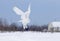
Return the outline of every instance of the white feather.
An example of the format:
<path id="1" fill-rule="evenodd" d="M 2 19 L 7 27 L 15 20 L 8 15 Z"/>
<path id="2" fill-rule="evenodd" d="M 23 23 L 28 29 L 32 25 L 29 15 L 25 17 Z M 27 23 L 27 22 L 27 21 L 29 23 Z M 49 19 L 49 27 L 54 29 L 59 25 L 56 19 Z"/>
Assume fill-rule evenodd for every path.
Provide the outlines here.
<path id="1" fill-rule="evenodd" d="M 25 14 L 24 13 L 22 10 L 16 7 L 14 7 L 13 10 L 16 14 L 21 15 Z"/>

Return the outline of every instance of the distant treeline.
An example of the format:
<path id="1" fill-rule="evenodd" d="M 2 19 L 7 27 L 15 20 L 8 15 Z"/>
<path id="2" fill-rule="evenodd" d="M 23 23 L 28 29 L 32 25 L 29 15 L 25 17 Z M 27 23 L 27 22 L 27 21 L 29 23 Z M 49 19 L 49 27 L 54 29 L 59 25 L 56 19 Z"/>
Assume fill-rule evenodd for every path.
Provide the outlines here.
<path id="1" fill-rule="evenodd" d="M 38 25 L 32 25 L 28 26 L 30 25 L 26 26 L 29 28 L 23 29 L 23 26 L 19 26 L 15 24 L 17 23 L 13 23 L 9 25 L 6 20 L 4 20 L 0 19 L 0 31 L 36 31 L 47 32 L 48 26 L 49 25 L 36 26 Z"/>

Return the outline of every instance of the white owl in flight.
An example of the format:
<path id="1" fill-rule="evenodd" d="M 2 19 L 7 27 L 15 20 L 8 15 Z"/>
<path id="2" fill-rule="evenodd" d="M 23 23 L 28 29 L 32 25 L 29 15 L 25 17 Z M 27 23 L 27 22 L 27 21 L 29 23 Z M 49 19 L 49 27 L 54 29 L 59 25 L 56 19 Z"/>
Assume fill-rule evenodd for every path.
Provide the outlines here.
<path id="1" fill-rule="evenodd" d="M 13 9 L 13 11 L 17 14 L 21 16 L 21 20 L 18 22 L 22 22 L 24 30 L 26 27 L 27 29 L 27 24 L 31 22 L 30 21 L 29 16 L 31 11 L 30 6 L 30 5 L 29 3 L 28 10 L 25 12 L 22 11 L 22 10 L 15 6 Z"/>

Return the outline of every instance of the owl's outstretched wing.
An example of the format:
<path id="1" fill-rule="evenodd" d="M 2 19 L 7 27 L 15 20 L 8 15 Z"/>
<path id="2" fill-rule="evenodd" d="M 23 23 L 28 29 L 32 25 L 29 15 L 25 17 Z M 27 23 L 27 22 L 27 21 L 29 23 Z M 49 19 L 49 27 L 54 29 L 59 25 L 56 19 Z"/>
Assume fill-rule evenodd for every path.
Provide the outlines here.
<path id="1" fill-rule="evenodd" d="M 22 10 L 16 7 L 14 7 L 13 10 L 16 14 L 21 15 L 25 14 L 24 13 Z"/>
<path id="2" fill-rule="evenodd" d="M 26 17 L 29 17 L 31 10 L 30 5 L 29 3 L 28 9 L 25 13 Z"/>

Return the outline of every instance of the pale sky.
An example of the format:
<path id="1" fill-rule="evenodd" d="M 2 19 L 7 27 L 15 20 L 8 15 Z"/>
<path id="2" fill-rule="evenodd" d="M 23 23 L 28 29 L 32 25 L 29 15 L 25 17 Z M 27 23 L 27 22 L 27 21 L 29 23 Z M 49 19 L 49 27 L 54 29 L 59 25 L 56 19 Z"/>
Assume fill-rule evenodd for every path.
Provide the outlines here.
<path id="1" fill-rule="evenodd" d="M 18 23 L 16 22 L 20 20 L 20 16 L 19 16 L 13 11 L 13 7 L 16 6 L 24 11 L 26 11 L 28 7 L 29 3 L 31 3 L 31 12 L 30 16 L 31 22 L 30 24 L 41 25 L 47 24 L 52 21 L 60 21 L 60 0 L 0 0 L 0 18 L 8 19 L 6 20 L 10 23 L 15 23 L 13 22 Z"/>

